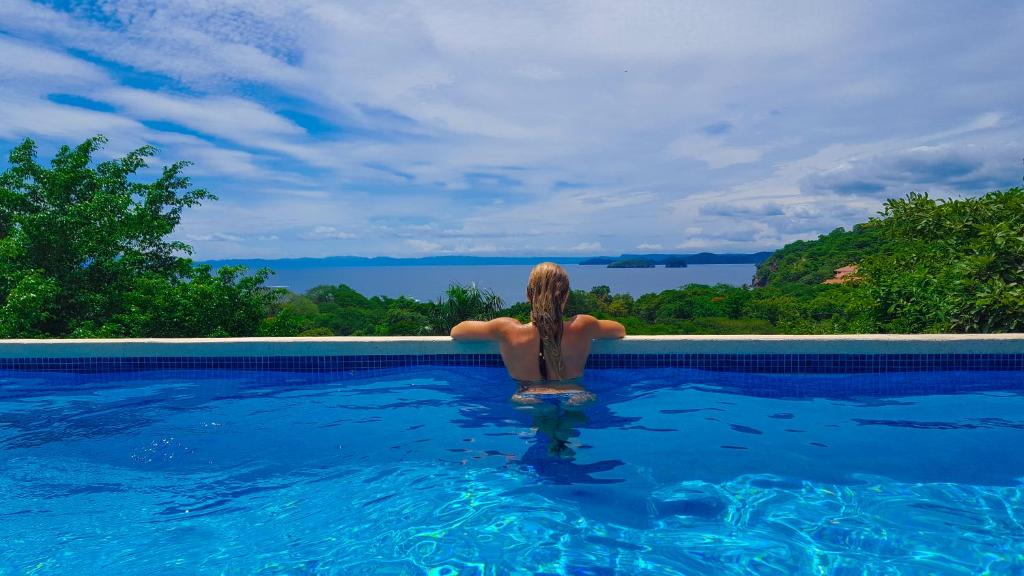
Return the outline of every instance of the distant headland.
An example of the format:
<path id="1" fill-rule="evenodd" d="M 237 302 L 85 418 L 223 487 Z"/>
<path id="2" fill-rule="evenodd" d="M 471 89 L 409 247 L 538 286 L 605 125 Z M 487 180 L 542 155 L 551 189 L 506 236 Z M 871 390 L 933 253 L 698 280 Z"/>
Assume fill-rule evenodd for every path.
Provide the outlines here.
<path id="1" fill-rule="evenodd" d="M 515 257 L 493 256 L 465 256 L 457 255 L 420 257 L 416 258 L 339 256 L 318 258 L 232 259 L 206 260 L 201 262 L 216 267 L 234 265 L 241 265 L 251 268 L 267 267 L 275 270 L 345 267 L 402 266 L 511 265 L 531 265 L 546 261 L 567 265 L 609 265 L 617 262 L 636 261 L 643 266 L 633 266 L 625 263 L 609 267 L 651 267 L 655 266 L 678 267 L 703 264 L 758 264 L 767 259 L 771 252 L 763 252 L 740 254 L 719 254 L 704 252 L 695 254 L 625 254 L 618 256 L 578 257 L 568 256 L 531 256 Z"/>
<path id="2" fill-rule="evenodd" d="M 578 263 L 584 265 L 604 265 L 610 268 L 648 268 L 658 266 L 664 266 L 668 268 L 679 268 L 691 265 L 718 264 L 759 264 L 767 259 L 773 253 L 767 252 L 732 254 L 718 254 L 707 252 L 693 254 L 624 254 L 617 257 L 603 256 L 584 259 Z"/>

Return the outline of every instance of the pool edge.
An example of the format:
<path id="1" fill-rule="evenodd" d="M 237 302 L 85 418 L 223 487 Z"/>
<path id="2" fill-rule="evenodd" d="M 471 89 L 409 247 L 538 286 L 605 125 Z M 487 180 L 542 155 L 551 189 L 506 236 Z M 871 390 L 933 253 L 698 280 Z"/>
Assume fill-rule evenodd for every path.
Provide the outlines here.
<path id="1" fill-rule="evenodd" d="M 15 359 L 39 358 L 232 357 L 249 357 L 421 355 L 497 354 L 497 343 L 456 341 L 448 337 L 315 337 L 291 338 L 132 339 L 0 340 L 0 358 Z M 629 336 L 621 340 L 594 341 L 592 354 L 623 355 L 679 354 L 750 355 L 942 355 L 957 354 L 1024 355 L 1024 333 L 1007 334 L 962 335 L 958 334 L 797 336 L 781 335 L 717 336 Z"/>

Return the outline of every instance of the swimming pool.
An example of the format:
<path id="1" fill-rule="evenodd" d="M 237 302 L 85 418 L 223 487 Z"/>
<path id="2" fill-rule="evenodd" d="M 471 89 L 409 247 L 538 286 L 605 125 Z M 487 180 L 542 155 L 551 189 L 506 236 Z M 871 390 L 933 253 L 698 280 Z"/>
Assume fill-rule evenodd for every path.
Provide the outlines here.
<path id="1" fill-rule="evenodd" d="M 514 386 L 499 367 L 419 365 L 377 369 L 307 372 L 204 369 L 74 373 L 0 370 L 0 574 L 420 574 L 562 573 L 567 574 L 862 574 L 1011 574 L 1024 572 L 1024 397 L 1024 373 L 1017 370 L 791 374 L 667 368 L 591 370 L 586 379 L 598 402 L 579 411 L 552 404 L 523 408 L 508 401 Z"/>

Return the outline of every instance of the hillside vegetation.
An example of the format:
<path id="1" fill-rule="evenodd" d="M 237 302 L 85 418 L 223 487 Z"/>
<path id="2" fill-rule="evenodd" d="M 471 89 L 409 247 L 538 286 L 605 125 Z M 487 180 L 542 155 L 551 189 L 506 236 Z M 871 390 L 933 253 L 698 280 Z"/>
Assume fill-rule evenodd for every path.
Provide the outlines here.
<path id="1" fill-rule="evenodd" d="M 888 332 L 977 332 L 1015 331 L 1024 329 L 1024 191 L 1020 187 L 972 198 L 949 200 L 931 198 L 926 194 L 910 193 L 906 197 L 887 201 L 878 217 L 849 231 L 838 229 L 814 241 L 794 242 L 779 250 L 758 267 L 753 285 L 799 294 L 802 286 L 815 286 L 832 276 L 835 268 L 852 264 L 857 265 L 856 279 L 847 285 L 826 287 L 822 294 L 834 294 L 838 300 L 843 292 L 858 304 L 847 318 L 857 330 Z"/>
<path id="2" fill-rule="evenodd" d="M 847 265 L 861 262 L 867 254 L 878 253 L 883 243 L 883 228 L 877 220 L 854 226 L 853 230 L 837 229 L 812 241 L 797 241 L 787 245 L 773 253 L 767 260 L 758 265 L 753 283 L 756 287 L 785 285 L 791 283 L 818 284 L 833 276 L 835 269 Z"/>
<path id="3" fill-rule="evenodd" d="M 473 286 L 452 286 L 437 302 L 419 302 L 406 298 L 367 297 L 346 286 L 318 286 L 301 295 L 265 286 L 270 270 L 247 271 L 238 265 L 214 269 L 190 261 L 190 246 L 167 239 L 179 223 L 182 210 L 216 198 L 205 190 L 192 187 L 181 161 L 165 168 L 153 182 L 142 182 L 137 174 L 156 151 L 147 146 L 118 159 L 94 164 L 93 157 L 105 141 L 97 136 L 74 148 L 62 147 L 47 168 L 36 161 L 36 145 L 29 139 L 10 152 L 10 167 L 0 175 L 0 338 L 76 337 L 152 337 L 447 334 L 452 325 L 464 319 L 511 316 L 528 321 L 528 304 L 505 305 L 494 294 Z M 1024 330 L 1024 189 L 1013 188 L 973 198 L 943 200 L 916 193 L 887 201 L 878 216 L 847 231 L 840 228 L 813 241 L 794 242 L 771 254 L 758 268 L 752 287 L 691 285 L 637 297 L 611 293 L 607 286 L 571 293 L 567 312 L 621 320 L 632 334 L 856 333 L 893 332 L 996 332 Z M 855 264 L 856 273 L 835 284 L 824 284 L 838 268 Z"/>

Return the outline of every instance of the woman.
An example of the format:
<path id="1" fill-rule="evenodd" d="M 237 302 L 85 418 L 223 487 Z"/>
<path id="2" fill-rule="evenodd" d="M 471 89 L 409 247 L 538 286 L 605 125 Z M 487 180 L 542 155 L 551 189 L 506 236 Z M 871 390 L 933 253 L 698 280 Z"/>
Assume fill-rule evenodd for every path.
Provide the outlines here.
<path id="1" fill-rule="evenodd" d="M 569 294 L 569 277 L 562 267 L 549 261 L 537 265 L 531 272 L 527 286 L 527 298 L 531 306 L 531 322 L 525 325 L 513 318 L 504 317 L 486 321 L 464 321 L 452 328 L 451 335 L 455 340 L 497 340 L 507 371 L 519 384 L 519 391 L 512 399 L 523 402 L 536 403 L 548 397 L 561 397 L 574 404 L 586 401 L 592 397 L 579 385 L 593 338 L 621 338 L 625 336 L 624 326 L 616 321 L 599 320 L 589 315 L 581 314 L 563 322 L 563 313 Z"/>

